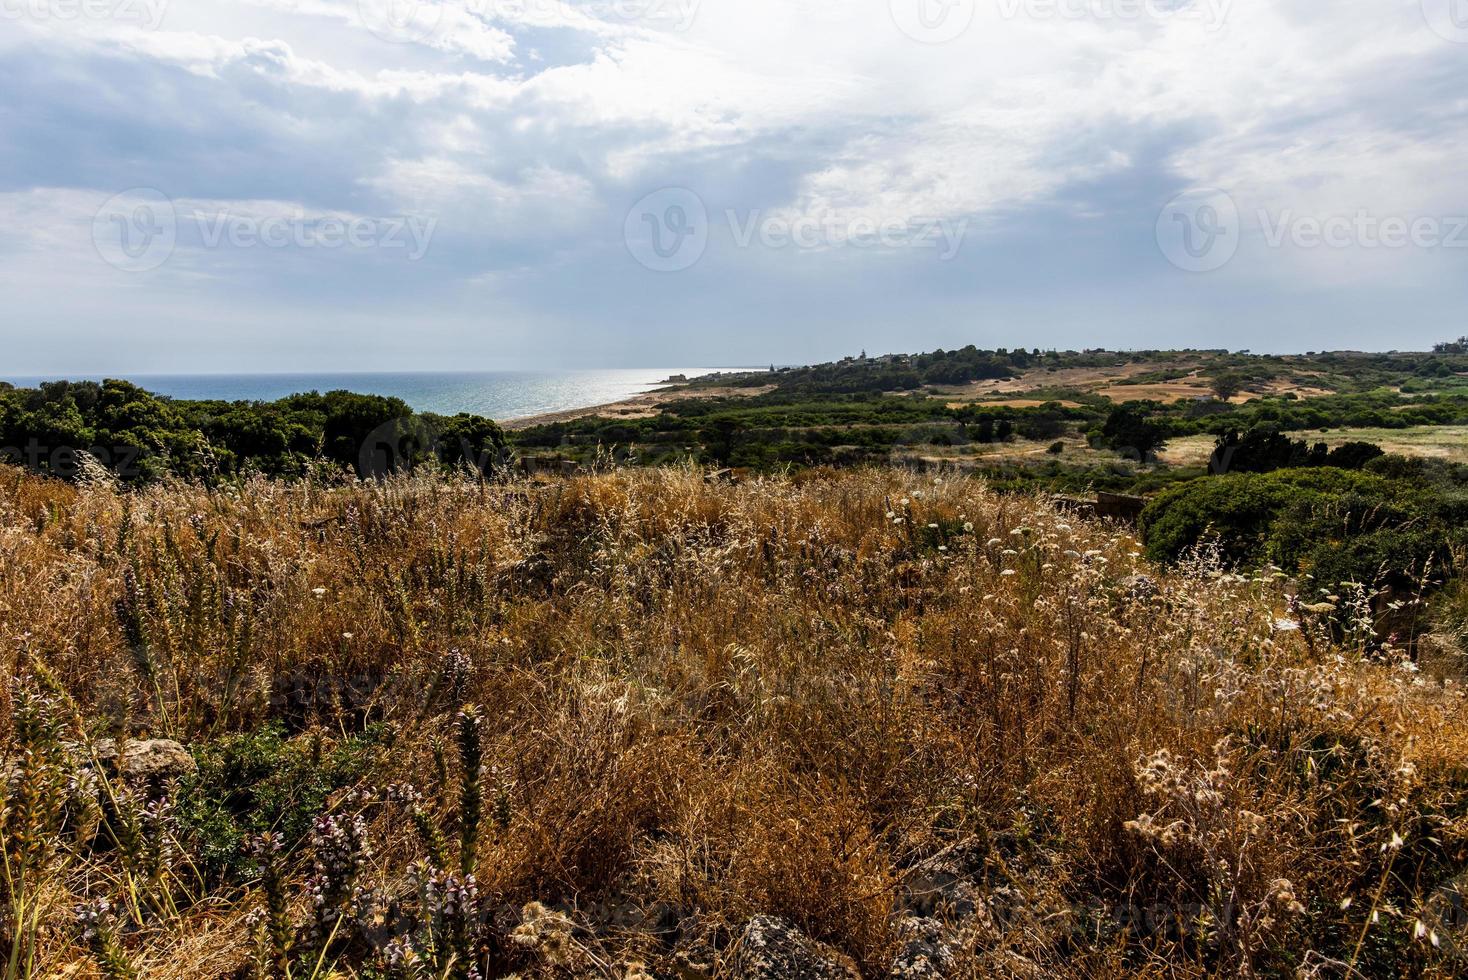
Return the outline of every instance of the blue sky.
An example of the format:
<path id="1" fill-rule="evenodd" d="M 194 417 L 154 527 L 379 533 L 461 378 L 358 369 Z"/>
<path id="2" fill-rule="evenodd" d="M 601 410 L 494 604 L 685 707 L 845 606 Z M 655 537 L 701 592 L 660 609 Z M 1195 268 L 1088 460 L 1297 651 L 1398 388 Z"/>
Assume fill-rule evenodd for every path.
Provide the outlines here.
<path id="1" fill-rule="evenodd" d="M 1468 0 L 828 0 L 0 0 L 0 374 L 306 370 L 379 370 L 811 362 L 851 353 L 963 346 L 1419 349 L 1468 329 Z"/>

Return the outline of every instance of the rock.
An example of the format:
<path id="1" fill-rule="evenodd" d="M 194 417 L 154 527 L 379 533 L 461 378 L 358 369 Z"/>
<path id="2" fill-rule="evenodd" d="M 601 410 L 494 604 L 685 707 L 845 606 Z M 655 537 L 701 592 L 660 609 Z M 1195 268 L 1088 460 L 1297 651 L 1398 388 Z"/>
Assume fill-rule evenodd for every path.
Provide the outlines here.
<path id="1" fill-rule="evenodd" d="M 730 975 L 735 980 L 860 980 L 860 975 L 844 956 L 806 936 L 783 918 L 760 914 L 749 921 L 735 949 L 733 968 Z"/>
<path id="2" fill-rule="evenodd" d="M 1155 580 L 1146 575 L 1138 574 L 1125 577 L 1118 582 L 1119 586 L 1123 594 L 1133 601 L 1142 602 L 1156 598 L 1161 592 Z"/>
<path id="3" fill-rule="evenodd" d="M 192 756 L 182 744 L 169 739 L 126 740 L 120 769 L 123 776 L 130 780 L 158 786 L 196 772 L 197 766 Z M 93 752 L 98 760 L 116 769 L 118 754 L 116 742 L 111 739 L 101 739 L 93 745 Z"/>
<path id="4" fill-rule="evenodd" d="M 727 937 L 718 926 L 698 916 L 691 916 L 680 921 L 676 928 L 677 937 L 671 957 L 672 975 L 681 980 L 708 980 L 716 975 L 720 949 L 727 944 Z"/>
<path id="5" fill-rule="evenodd" d="M 553 590 L 557 572 L 555 562 L 546 552 L 534 552 L 499 572 L 499 576 L 502 586 L 515 593 L 543 597 L 549 596 Z"/>
<path id="6" fill-rule="evenodd" d="M 918 916 L 941 916 L 956 920 L 963 920 L 973 915 L 978 910 L 979 898 L 973 883 L 981 877 L 985 868 L 987 850 L 979 840 L 969 839 L 954 843 L 911 867 L 906 873 L 904 880 L 907 907 Z"/>
<path id="7" fill-rule="evenodd" d="M 695 944 L 675 949 L 672 958 L 672 969 L 678 980 L 707 980 L 715 975 L 717 969 L 715 956 L 709 948 Z"/>
<path id="8" fill-rule="evenodd" d="M 901 927 L 910 937 L 895 957 L 890 971 L 892 980 L 942 980 L 953 967 L 954 956 L 951 950 L 943 940 L 944 929 L 942 923 L 932 918 L 913 917 L 903 920 Z"/>

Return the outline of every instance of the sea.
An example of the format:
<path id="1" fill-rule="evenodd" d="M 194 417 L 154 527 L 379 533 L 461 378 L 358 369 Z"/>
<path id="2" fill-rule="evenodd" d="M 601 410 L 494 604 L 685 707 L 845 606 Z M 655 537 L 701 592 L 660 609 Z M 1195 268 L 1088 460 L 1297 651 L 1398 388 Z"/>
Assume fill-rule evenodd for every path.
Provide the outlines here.
<path id="1" fill-rule="evenodd" d="M 689 379 L 717 373 L 734 373 L 758 369 L 739 367 L 678 367 L 593 370 L 452 372 L 144 375 L 120 375 L 125 379 L 156 394 L 181 399 L 241 401 L 271 401 L 300 392 L 342 390 L 400 398 L 416 411 L 450 415 L 462 412 L 507 421 L 544 414 L 599 406 L 658 389 L 668 378 L 681 375 Z M 61 376 L 3 377 L 17 387 L 33 387 L 43 381 L 58 380 Z M 102 380 L 102 376 L 66 376 L 73 380 Z"/>

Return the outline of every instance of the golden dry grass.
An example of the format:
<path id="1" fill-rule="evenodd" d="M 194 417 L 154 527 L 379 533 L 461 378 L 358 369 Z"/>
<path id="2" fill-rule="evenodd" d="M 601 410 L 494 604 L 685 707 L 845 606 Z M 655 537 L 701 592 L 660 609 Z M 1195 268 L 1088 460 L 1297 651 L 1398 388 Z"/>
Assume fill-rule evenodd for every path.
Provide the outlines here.
<path id="1" fill-rule="evenodd" d="M 618 471 L 539 486 L 411 477 L 379 485 L 160 486 L 130 494 L 64 486 L 0 471 L 0 664 L 25 686 L 53 679 L 81 710 L 70 739 L 121 728 L 199 745 L 277 719 L 321 753 L 377 721 L 394 735 L 361 786 L 416 783 L 432 812 L 450 813 L 454 784 L 442 761 L 460 702 L 483 704 L 486 787 L 505 819 L 477 843 L 478 884 L 499 938 L 484 963 L 494 974 L 627 976 L 634 960 L 667 977 L 689 941 L 708 945 L 715 975 L 742 923 L 755 913 L 780 914 L 882 978 L 917 910 L 937 918 L 955 958 L 948 976 L 1224 976 L 1260 973 L 1453 975 L 1458 969 L 1448 887 L 1468 864 L 1468 721 L 1460 689 L 1331 646 L 1325 624 L 1284 622 L 1283 583 L 1228 575 L 1202 562 L 1168 574 L 1144 566 L 1128 534 L 1062 517 L 1038 500 L 997 497 L 978 483 L 881 469 L 712 485 L 694 471 Z M 243 914 L 262 902 L 257 882 L 185 889 L 193 905 L 139 916 L 119 940 L 143 977 L 229 976 L 249 958 Z M 50 871 L 33 976 L 96 975 L 70 909 L 119 887 L 116 853 L 81 847 Z M 354 803 L 373 835 L 369 881 L 393 895 L 424 848 L 401 807 L 374 794 Z M 523 938 L 562 919 L 536 910 L 510 939 L 528 902 L 542 902 L 576 925 L 578 959 Z M 355 946 L 335 964 L 343 976 L 371 968 L 376 951 Z"/>

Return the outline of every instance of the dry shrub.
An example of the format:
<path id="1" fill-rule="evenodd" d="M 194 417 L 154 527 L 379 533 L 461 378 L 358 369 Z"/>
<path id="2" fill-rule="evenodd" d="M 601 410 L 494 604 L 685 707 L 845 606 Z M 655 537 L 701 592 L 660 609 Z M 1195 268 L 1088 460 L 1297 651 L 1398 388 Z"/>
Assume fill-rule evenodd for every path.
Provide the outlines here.
<path id="1" fill-rule="evenodd" d="M 774 913 L 788 918 L 817 939 L 829 941 L 857 955 L 869 970 L 879 971 L 890 962 L 894 939 L 892 909 L 897 888 L 891 857 L 873 834 L 871 816 L 839 785 L 816 779 L 809 786 L 771 787 L 744 802 L 744 823 L 730 860 L 728 884 L 742 907 L 728 909 L 733 914 Z"/>
<path id="2" fill-rule="evenodd" d="M 490 925 L 478 948 L 486 969 L 553 970 L 541 943 L 513 939 L 530 902 L 583 973 L 620 975 L 628 958 L 666 966 L 692 932 L 727 943 L 754 912 L 783 915 L 880 976 L 914 929 L 938 928 L 959 976 L 1195 976 L 1275 972 L 1451 975 L 1459 965 L 1452 890 L 1468 868 L 1468 732 L 1459 684 L 1331 646 L 1327 632 L 1289 618 L 1287 580 L 1236 575 L 1201 559 L 1173 572 L 1147 567 L 1125 529 L 1070 519 L 1043 500 L 993 495 L 980 482 L 873 468 L 714 485 L 692 470 L 620 471 L 546 483 L 407 477 L 376 484 L 247 481 L 213 489 L 178 482 L 126 493 L 104 485 L 80 489 L 0 470 L 0 665 L 24 687 L 59 699 L 69 746 L 114 733 L 176 737 L 202 757 L 234 738 L 285 732 L 254 772 L 293 774 L 283 811 L 305 790 L 362 816 L 373 846 L 362 877 L 379 907 L 415 908 L 413 864 L 437 851 L 456 868 L 463 776 L 454 750 L 456 714 L 465 701 L 483 706 L 483 826 L 475 836 L 478 892 L 438 875 Z M 242 864 L 226 880 L 197 879 L 118 924 L 119 953 L 156 975 L 217 975 L 244 944 L 197 945 L 262 901 L 259 875 Z M 53 975 L 93 961 L 72 906 L 119 895 L 129 878 L 113 843 L 78 839 L 70 817 L 26 900 L 43 922 L 30 976 Z M 941 864 L 939 925 L 913 923 L 912 877 Z M 287 850 L 285 873 L 298 914 L 313 855 L 305 837 Z M 384 963 L 385 951 L 357 938 L 331 953 L 342 972 Z M 176 837 L 190 861 L 213 829 L 181 820 Z M 9 706 L 0 711 L 5 771 L 18 756 Z"/>

